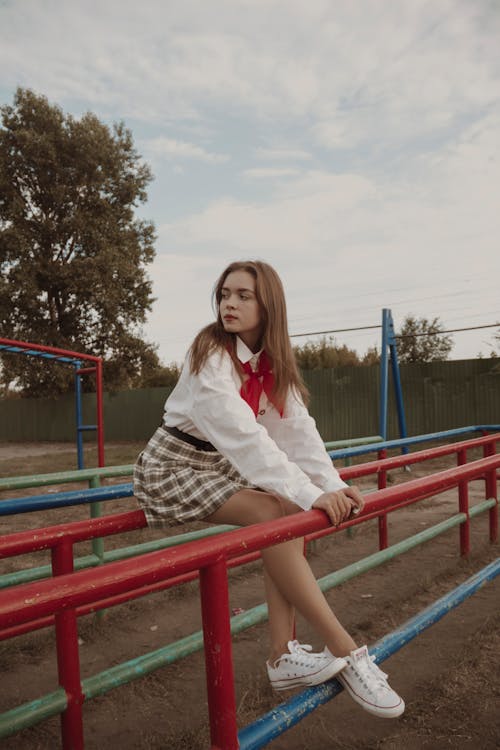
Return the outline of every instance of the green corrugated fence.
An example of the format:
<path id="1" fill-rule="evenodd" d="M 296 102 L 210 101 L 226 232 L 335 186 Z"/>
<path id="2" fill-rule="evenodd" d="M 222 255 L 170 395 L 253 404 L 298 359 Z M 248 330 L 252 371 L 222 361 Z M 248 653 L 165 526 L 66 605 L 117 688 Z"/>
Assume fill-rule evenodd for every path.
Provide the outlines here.
<path id="1" fill-rule="evenodd" d="M 400 366 L 406 414 L 408 434 L 415 435 L 450 429 L 466 424 L 500 423 L 500 359 L 475 359 Z M 379 368 L 358 366 L 304 372 L 304 377 L 311 392 L 311 410 L 325 441 L 378 434 Z M 0 401 L 0 441 L 71 441 L 75 439 L 74 397 L 69 395 L 58 399 L 17 399 Z M 160 423 L 164 403 L 171 388 L 153 388 L 104 394 L 105 434 L 107 441 L 147 440 Z M 396 411 L 392 391 L 390 390 L 388 428 L 388 438 L 398 437 Z M 83 399 L 84 422 L 92 422 L 95 418 L 95 394 L 84 394 Z M 91 434 L 85 437 L 91 441 L 96 438 Z"/>

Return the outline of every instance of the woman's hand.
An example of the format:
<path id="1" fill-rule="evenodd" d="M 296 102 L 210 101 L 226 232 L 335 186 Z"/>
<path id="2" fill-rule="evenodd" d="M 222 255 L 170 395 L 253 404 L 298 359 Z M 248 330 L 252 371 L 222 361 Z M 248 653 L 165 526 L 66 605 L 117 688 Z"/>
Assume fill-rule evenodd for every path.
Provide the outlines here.
<path id="1" fill-rule="evenodd" d="M 323 510 L 328 516 L 332 524 L 336 526 L 343 522 L 348 520 L 352 515 L 356 515 L 360 513 L 364 506 L 364 501 L 359 489 L 355 486 L 350 486 L 334 492 L 329 492 L 322 495 L 314 502 L 312 507 Z"/>

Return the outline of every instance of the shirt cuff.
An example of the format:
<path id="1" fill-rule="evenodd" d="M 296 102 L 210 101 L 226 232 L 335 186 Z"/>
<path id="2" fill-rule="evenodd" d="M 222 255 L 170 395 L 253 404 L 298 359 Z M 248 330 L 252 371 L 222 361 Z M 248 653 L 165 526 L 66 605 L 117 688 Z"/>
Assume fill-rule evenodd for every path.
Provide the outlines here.
<path id="1" fill-rule="evenodd" d="M 305 486 L 301 489 L 298 495 L 293 501 L 293 502 L 306 511 L 311 509 L 314 502 L 325 492 L 312 484 Z"/>
<path id="2" fill-rule="evenodd" d="M 339 477 L 331 478 L 327 483 L 325 487 L 325 492 L 335 492 L 349 487 L 350 486 Z"/>

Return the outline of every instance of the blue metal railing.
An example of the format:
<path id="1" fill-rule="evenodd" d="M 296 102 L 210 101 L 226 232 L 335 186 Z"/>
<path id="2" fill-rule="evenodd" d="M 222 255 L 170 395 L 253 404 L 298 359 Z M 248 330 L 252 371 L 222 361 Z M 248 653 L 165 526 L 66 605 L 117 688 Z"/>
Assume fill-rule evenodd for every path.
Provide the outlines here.
<path id="1" fill-rule="evenodd" d="M 238 737 L 241 750 L 258 750 L 289 729 L 318 707 L 338 695 L 343 689 L 337 680 L 332 680 L 319 686 L 306 689 L 262 716 L 239 732 Z M 426 629 L 435 623 L 473 594 L 486 583 L 492 580 L 500 574 L 500 558 L 497 559 L 402 625 L 381 639 L 370 649 L 370 653 L 375 656 L 375 663 L 381 663 Z"/>
<path id="2" fill-rule="evenodd" d="M 133 496 L 133 483 L 125 483 L 111 486 L 56 493 L 49 495 L 45 494 L 4 500 L 0 502 L 0 516 L 10 515 L 55 508 L 86 504 Z M 493 432 L 500 431 L 500 425 L 480 425 L 460 428 L 401 439 L 329 451 L 329 455 L 332 459 L 345 458 L 361 455 L 385 449 L 393 449 L 414 444 L 447 438 L 477 431 Z"/>

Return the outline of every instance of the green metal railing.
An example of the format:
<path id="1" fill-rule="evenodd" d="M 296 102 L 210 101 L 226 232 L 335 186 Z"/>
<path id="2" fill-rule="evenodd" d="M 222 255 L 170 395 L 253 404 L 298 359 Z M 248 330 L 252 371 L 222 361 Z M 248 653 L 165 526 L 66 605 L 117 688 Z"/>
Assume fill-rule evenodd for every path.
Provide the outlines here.
<path id="1" fill-rule="evenodd" d="M 165 666 L 203 649 L 203 632 L 200 630 L 173 643 L 125 662 L 82 680 L 82 689 L 86 701 L 105 694 L 115 688 L 129 683 Z M 459 513 L 385 549 L 372 554 L 318 580 L 321 590 L 327 591 L 379 566 L 467 521 L 466 513 Z M 59 688 L 53 692 L 33 701 L 28 702 L 0 715 L 0 738 L 9 736 L 34 725 L 65 710 L 67 705 L 66 696 L 63 690 Z M 267 620 L 268 613 L 266 604 L 261 604 L 231 618 L 231 633 L 236 634 Z M 471 508 L 468 515 L 472 518 L 496 506 L 495 499 L 488 499 Z"/>
<path id="2" fill-rule="evenodd" d="M 92 539 L 92 554 L 75 559 L 75 571 L 91 567 L 174 546 L 221 533 L 236 528 L 236 526 L 222 525 L 209 528 L 109 551 L 105 551 L 103 538 Z M 113 467 L 92 468 L 51 473 L 4 478 L 0 479 L 0 492 L 69 483 L 86 482 L 91 489 L 102 485 L 100 480 L 133 475 L 134 464 Z M 0 576 L 0 590 L 15 585 L 36 581 L 52 575 L 51 565 L 45 565 L 6 574 Z M 325 443 L 326 450 L 332 450 L 370 444 L 380 442 L 381 436 L 369 436 L 360 438 L 336 441 Z M 90 518 L 102 517 L 102 502 L 90 503 Z M 352 460 L 349 456 L 344 459 L 344 466 L 351 466 Z"/>

